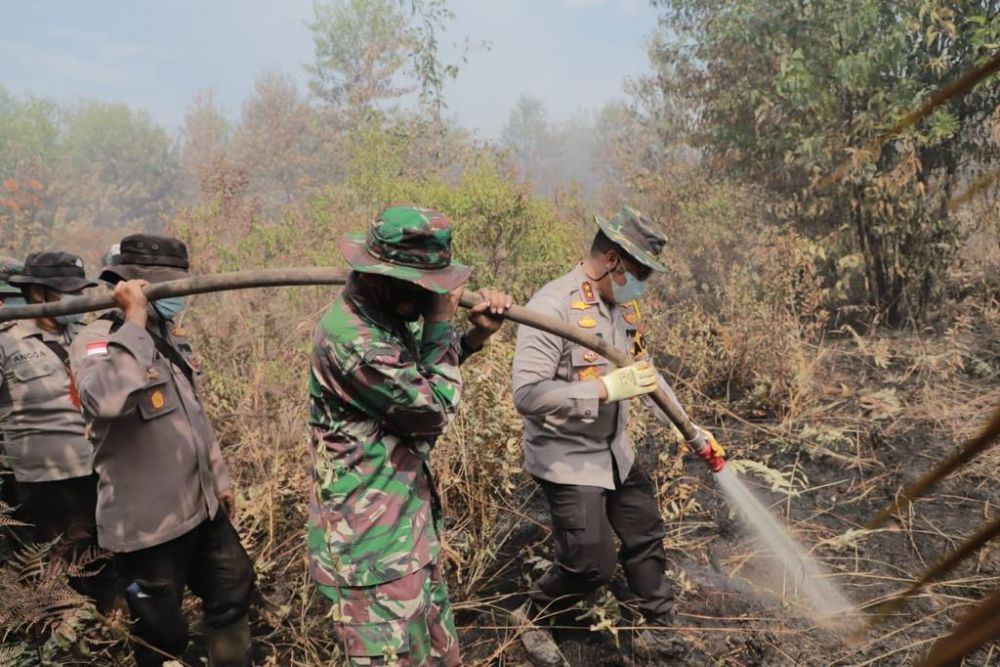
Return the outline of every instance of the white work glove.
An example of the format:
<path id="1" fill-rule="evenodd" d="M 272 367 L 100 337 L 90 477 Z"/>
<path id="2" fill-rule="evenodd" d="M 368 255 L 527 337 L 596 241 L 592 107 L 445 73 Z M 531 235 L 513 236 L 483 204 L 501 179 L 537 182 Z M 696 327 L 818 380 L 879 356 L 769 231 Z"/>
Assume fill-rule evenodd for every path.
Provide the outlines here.
<path id="1" fill-rule="evenodd" d="M 625 367 L 617 369 L 599 378 L 604 384 L 607 392 L 606 403 L 615 402 L 654 392 L 657 386 L 657 372 L 649 361 L 640 361 Z"/>

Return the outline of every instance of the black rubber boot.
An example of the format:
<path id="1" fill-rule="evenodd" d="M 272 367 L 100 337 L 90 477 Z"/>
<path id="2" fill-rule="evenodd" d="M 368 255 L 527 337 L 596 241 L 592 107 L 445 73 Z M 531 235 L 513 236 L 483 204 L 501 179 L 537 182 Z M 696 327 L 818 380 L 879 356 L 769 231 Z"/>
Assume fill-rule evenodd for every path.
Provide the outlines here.
<path id="1" fill-rule="evenodd" d="M 669 614 L 656 617 L 649 618 L 645 621 L 650 627 L 640 629 L 633 639 L 633 648 L 637 656 L 647 660 L 672 661 L 682 663 L 691 651 L 691 647 L 687 641 L 674 630 L 670 628 L 676 623 L 673 614 Z"/>
<path id="2" fill-rule="evenodd" d="M 243 616 L 231 625 L 217 629 L 206 629 L 205 639 L 209 657 L 209 667 L 250 667 L 250 651 L 251 635 L 247 617 Z"/>
<path id="3" fill-rule="evenodd" d="M 511 618 L 515 627 L 520 634 L 522 644 L 532 663 L 537 667 L 570 667 L 568 662 L 562 654 L 550 631 L 541 627 L 535 622 L 536 612 L 530 599 L 511 613 Z"/>

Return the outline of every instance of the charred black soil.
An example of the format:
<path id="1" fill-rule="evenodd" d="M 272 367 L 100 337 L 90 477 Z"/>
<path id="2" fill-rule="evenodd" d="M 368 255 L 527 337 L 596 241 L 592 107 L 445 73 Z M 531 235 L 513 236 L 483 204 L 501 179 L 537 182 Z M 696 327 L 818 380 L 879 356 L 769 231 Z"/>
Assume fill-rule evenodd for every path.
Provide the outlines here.
<path id="1" fill-rule="evenodd" d="M 600 591 L 556 621 L 554 636 L 572 666 L 644 664 L 733 665 L 912 665 L 936 638 L 948 631 L 964 607 L 1000 582 L 1000 557 L 988 548 L 905 604 L 889 618 L 854 637 L 823 629 L 788 601 L 759 587 L 753 564 L 761 546 L 731 514 L 712 479 L 691 456 L 678 474 L 670 472 L 669 457 L 658 456 L 654 446 L 639 447 L 639 465 L 656 472 L 668 531 L 667 545 L 670 572 L 677 589 L 677 632 L 689 640 L 693 653 L 684 661 L 653 663 L 638 661 L 630 654 L 628 623 L 610 592 Z M 919 424 L 854 416 L 847 428 L 830 420 L 815 439 L 768 436 L 769 425 L 722 418 L 715 428 L 729 436 L 731 460 L 750 459 L 766 467 L 762 471 L 746 467 L 740 476 L 758 492 L 815 558 L 822 562 L 843 592 L 869 618 L 875 602 L 903 588 L 993 516 L 1000 499 L 1000 487 L 986 477 L 969 474 L 949 478 L 883 529 L 834 542 L 835 538 L 859 529 L 896 494 L 959 444 Z M 539 524 L 523 522 L 504 543 L 490 585 L 474 594 L 480 600 L 496 600 L 488 606 L 470 603 L 457 614 L 468 662 L 504 665 L 530 664 L 505 613 L 523 602 L 528 586 L 553 556 L 544 501 L 527 479 L 523 487 L 523 512 Z M 999 647 L 990 645 L 966 661 L 966 665 L 1000 665 Z M 864 414 L 861 404 L 849 402 L 843 407 Z M 786 493 L 780 490 L 782 480 L 790 483 Z"/>

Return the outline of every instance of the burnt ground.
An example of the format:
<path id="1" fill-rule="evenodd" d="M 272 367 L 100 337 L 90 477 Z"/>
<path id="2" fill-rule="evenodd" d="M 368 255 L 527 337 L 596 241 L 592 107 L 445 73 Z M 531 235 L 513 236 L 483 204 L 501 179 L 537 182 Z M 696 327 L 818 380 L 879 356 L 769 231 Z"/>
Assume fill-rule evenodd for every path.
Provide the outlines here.
<path id="1" fill-rule="evenodd" d="M 668 557 L 678 593 L 677 630 L 691 641 L 693 652 L 686 661 L 661 664 L 718 665 L 913 665 L 934 639 L 948 631 L 964 605 L 996 586 L 1000 578 L 1000 556 L 989 548 L 907 603 L 887 621 L 855 638 L 822 629 L 792 605 L 759 588 L 745 558 L 759 551 L 759 545 L 727 509 L 711 478 L 697 459 L 689 457 L 680 475 L 669 476 L 650 448 L 640 448 L 640 462 L 647 470 L 658 469 L 662 504 L 667 510 L 692 485 L 695 504 L 679 518 L 668 520 Z M 794 533 L 834 574 L 837 583 L 854 604 L 863 605 L 906 587 L 919 574 L 992 517 L 1000 500 L 1000 485 L 990 478 L 952 477 L 882 531 L 868 534 L 840 549 L 824 542 L 859 527 L 890 502 L 896 492 L 928 469 L 954 446 L 918 429 L 885 437 L 882 424 L 875 421 L 857 431 L 853 451 L 815 450 L 800 442 L 764 441 L 748 424 L 735 424 L 728 430 L 730 442 L 750 441 L 751 445 L 732 447 L 733 460 L 742 456 L 766 463 L 768 468 L 804 476 L 798 496 L 792 498 L 770 491 L 754 473 L 741 474 L 794 529 Z M 497 601 L 490 609 L 478 604 L 458 614 L 466 658 L 472 664 L 529 665 L 503 613 L 523 602 L 529 581 L 540 574 L 537 557 L 553 557 L 546 529 L 521 520 L 503 547 L 491 586 L 476 592 L 476 598 Z M 628 633 L 591 628 L 606 617 L 622 625 L 614 598 L 602 591 L 558 621 L 557 640 L 571 666 L 651 664 L 629 658 Z M 523 513 L 543 526 L 548 522 L 543 500 L 526 478 Z M 992 645 L 966 661 L 966 665 L 1000 665 L 1000 647 Z"/>
<path id="2" fill-rule="evenodd" d="M 791 427 L 767 411 L 728 396 L 687 400 L 693 412 L 727 444 L 732 464 L 744 459 L 763 466 L 740 474 L 829 569 L 848 598 L 870 612 L 873 603 L 909 585 L 921 573 L 994 516 L 1000 501 L 1000 446 L 943 483 L 887 527 L 835 549 L 830 540 L 862 526 L 900 490 L 955 449 L 959 438 L 971 435 L 1000 400 L 1000 345 L 986 360 L 990 372 L 976 376 L 959 370 L 945 384 L 907 374 L 911 358 L 877 370 L 854 353 L 842 367 L 844 377 L 824 379 L 824 385 L 854 387 L 855 392 L 821 400 L 811 414 L 798 415 Z M 1000 586 L 1000 549 L 988 547 L 901 607 L 891 618 L 857 637 L 821 629 L 790 601 L 761 589 L 753 556 L 761 547 L 730 513 L 711 476 L 698 459 L 688 456 L 681 465 L 662 445 L 670 436 L 655 429 L 638 448 L 640 465 L 654 473 L 668 533 L 666 542 L 670 573 L 677 586 L 677 630 L 694 649 L 688 661 L 663 664 L 749 666 L 818 665 L 862 667 L 915 664 L 934 640 L 948 632 L 968 604 Z M 488 555 L 489 571 L 476 579 L 484 583 L 470 590 L 450 581 L 466 665 L 528 665 L 506 612 L 521 604 L 530 585 L 552 557 L 545 504 L 531 479 L 524 476 L 490 535 L 508 535 L 497 553 Z M 260 575 L 261 597 L 252 608 L 256 665 L 337 665 L 326 605 L 312 585 L 304 562 L 302 489 L 282 489 L 287 513 L 276 516 L 278 537 Z M 557 639 L 571 666 L 652 664 L 631 658 L 627 626 L 612 595 L 602 590 L 558 620 Z M 127 652 L 114 632 L 90 630 L 100 654 L 60 664 L 128 665 Z M 189 595 L 185 605 L 192 621 L 192 647 L 184 657 L 186 664 L 199 665 L 204 655 L 197 601 Z M 1000 665 L 1000 645 L 982 648 L 965 665 Z M 899 399 L 897 408 L 872 403 L 871 396 L 889 386 Z M 773 483 L 789 483 L 797 494 L 793 498 L 771 488 Z M 244 539 L 258 543 L 263 540 L 260 525 Z M 448 539 L 461 542 L 454 526 Z"/>

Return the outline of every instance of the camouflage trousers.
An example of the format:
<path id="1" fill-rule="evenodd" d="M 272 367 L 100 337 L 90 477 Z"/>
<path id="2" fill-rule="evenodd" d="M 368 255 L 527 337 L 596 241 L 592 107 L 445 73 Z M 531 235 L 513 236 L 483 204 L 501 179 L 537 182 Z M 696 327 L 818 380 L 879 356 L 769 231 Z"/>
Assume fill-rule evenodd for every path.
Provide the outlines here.
<path id="1" fill-rule="evenodd" d="M 367 587 L 335 587 L 320 585 L 319 590 L 332 601 L 333 608 L 330 615 L 334 620 L 338 642 L 350 665 L 413 667 L 428 665 L 461 665 L 457 635 L 446 586 L 436 561 L 411 574 L 389 582 Z"/>

